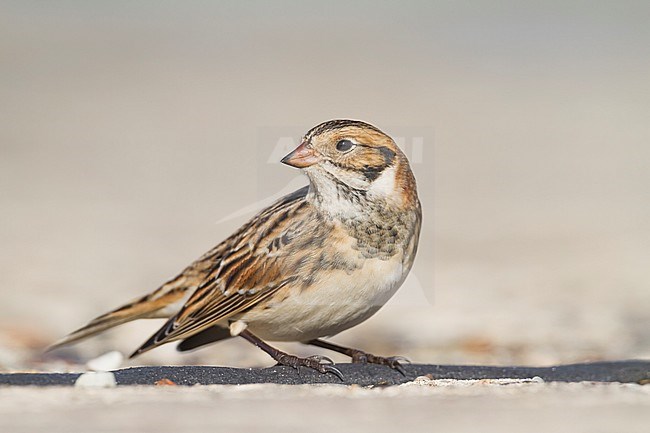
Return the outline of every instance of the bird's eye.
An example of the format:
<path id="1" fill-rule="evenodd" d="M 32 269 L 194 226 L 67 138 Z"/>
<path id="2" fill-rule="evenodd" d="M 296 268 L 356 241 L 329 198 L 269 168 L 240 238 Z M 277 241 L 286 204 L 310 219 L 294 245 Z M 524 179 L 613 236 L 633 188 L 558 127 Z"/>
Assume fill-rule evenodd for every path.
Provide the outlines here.
<path id="1" fill-rule="evenodd" d="M 352 149 L 355 145 L 351 140 L 344 139 L 339 141 L 338 141 L 336 145 L 336 149 L 340 152 L 346 152 Z"/>

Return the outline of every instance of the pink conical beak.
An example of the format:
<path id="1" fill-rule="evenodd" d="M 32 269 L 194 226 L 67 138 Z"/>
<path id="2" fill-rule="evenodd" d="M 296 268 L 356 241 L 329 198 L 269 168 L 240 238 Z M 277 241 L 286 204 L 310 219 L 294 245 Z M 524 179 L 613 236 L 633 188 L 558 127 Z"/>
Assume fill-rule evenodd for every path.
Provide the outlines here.
<path id="1" fill-rule="evenodd" d="M 303 142 L 293 151 L 284 157 L 281 161 L 282 163 L 298 168 L 305 168 L 314 165 L 320 161 L 320 156 L 311 147 L 307 147 L 306 142 Z"/>

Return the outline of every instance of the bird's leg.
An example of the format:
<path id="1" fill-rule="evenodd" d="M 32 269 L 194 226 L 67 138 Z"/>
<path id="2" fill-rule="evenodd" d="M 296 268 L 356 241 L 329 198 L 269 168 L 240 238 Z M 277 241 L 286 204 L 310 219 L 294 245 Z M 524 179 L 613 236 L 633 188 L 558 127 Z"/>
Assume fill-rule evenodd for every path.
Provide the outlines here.
<path id="1" fill-rule="evenodd" d="M 281 365 L 290 366 L 297 369 L 301 366 L 307 367 L 315 370 L 321 373 L 333 373 L 343 381 L 342 373 L 336 368 L 332 366 L 333 361 L 326 357 L 316 355 L 311 357 L 303 358 L 288 354 L 268 344 L 247 330 L 242 330 L 239 335 L 265 352 Z"/>
<path id="2" fill-rule="evenodd" d="M 305 343 L 307 344 L 316 346 L 344 354 L 352 358 L 352 363 L 369 363 L 373 364 L 386 365 L 398 371 L 402 374 L 406 376 L 406 372 L 400 361 L 409 362 L 406 358 L 400 356 L 386 357 L 377 356 L 360 350 L 341 346 L 319 339 L 314 339 Z"/>

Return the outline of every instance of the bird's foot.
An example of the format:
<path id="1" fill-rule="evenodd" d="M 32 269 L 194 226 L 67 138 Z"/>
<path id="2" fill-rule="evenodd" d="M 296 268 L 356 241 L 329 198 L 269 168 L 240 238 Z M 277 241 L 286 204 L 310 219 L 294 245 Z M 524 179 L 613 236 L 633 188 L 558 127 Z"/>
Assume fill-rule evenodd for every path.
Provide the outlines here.
<path id="1" fill-rule="evenodd" d="M 299 370 L 300 367 L 306 367 L 317 371 L 324 374 L 331 373 L 337 376 L 340 380 L 344 380 L 341 371 L 333 366 L 334 362 L 329 358 L 324 356 L 316 355 L 304 358 L 288 354 L 278 351 L 275 358 L 278 364 L 292 367 Z"/>
<path id="2" fill-rule="evenodd" d="M 317 355 L 303 358 L 288 354 L 268 344 L 250 332 L 249 330 L 245 329 L 238 335 L 258 347 L 271 356 L 278 364 L 292 367 L 296 369 L 300 372 L 299 367 L 305 367 L 310 368 L 324 374 L 331 373 L 335 375 L 343 381 L 343 376 L 339 369 L 333 367 L 334 362 L 329 358 Z"/>
<path id="3" fill-rule="evenodd" d="M 385 365 L 399 372 L 406 377 L 406 372 L 402 363 L 411 363 L 408 359 L 402 356 L 383 357 L 364 352 L 360 350 L 354 350 L 353 354 L 351 355 L 352 363 L 371 364 Z"/>

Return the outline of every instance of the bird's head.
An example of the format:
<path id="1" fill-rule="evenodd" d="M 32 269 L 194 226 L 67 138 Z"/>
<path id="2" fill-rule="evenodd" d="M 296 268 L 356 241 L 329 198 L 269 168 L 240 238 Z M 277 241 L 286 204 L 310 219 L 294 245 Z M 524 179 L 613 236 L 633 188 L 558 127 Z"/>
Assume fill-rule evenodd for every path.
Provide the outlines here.
<path id="1" fill-rule="evenodd" d="M 310 130 L 305 135 L 300 146 L 282 159 L 283 163 L 303 169 L 310 179 L 312 187 L 321 195 L 334 200 L 334 196 L 345 198 L 345 191 L 355 194 L 360 194 L 370 199 L 378 199 L 397 204 L 418 201 L 415 183 L 407 158 L 389 136 L 374 126 L 364 122 L 353 120 L 332 120 L 320 124 Z"/>

